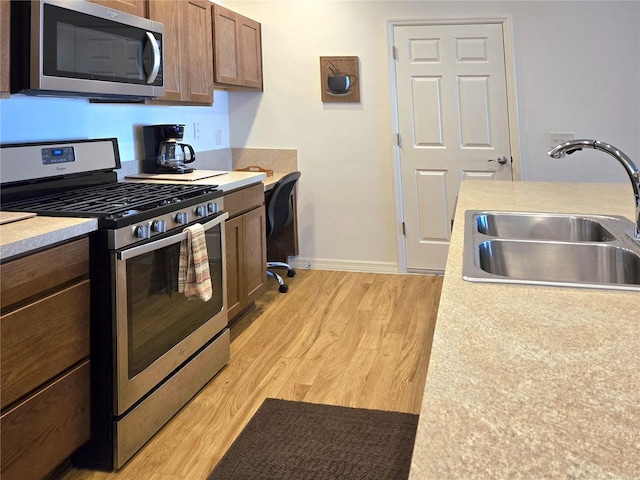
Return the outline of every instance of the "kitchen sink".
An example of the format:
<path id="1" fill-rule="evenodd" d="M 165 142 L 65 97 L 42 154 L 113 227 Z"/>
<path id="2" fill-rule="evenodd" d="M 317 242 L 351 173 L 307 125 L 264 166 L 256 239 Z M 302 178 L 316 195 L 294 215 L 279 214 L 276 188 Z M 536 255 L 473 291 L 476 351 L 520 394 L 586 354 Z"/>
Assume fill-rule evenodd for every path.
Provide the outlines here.
<path id="1" fill-rule="evenodd" d="M 640 255 L 621 247 L 609 244 L 604 244 L 545 242 L 524 242 L 504 240 L 490 240 L 478 243 L 478 262 L 481 269 L 487 273 L 507 278 L 544 284 L 615 284 L 640 286 Z"/>
<path id="2" fill-rule="evenodd" d="M 620 221 L 611 217 L 594 216 L 589 218 L 585 216 L 518 212 L 489 212 L 478 214 L 474 217 L 477 224 L 477 231 L 482 234 L 502 238 L 541 240 L 552 240 L 576 242 L 608 242 L 616 239 L 614 235 L 603 226 L 602 222 Z"/>
<path id="3" fill-rule="evenodd" d="M 640 291 L 640 247 L 624 234 L 634 224 L 624 217 L 614 216 L 558 214 L 526 212 L 467 211 L 465 218 L 465 237 L 463 267 L 463 278 L 468 281 L 480 282 L 543 285 Z"/>

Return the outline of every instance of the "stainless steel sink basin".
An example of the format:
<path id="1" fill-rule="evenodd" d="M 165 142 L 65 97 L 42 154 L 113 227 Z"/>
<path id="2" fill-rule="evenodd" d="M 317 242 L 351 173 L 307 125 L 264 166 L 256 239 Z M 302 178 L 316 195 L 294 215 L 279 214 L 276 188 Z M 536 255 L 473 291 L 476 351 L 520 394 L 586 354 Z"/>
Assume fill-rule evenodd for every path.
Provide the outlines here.
<path id="1" fill-rule="evenodd" d="M 589 217 L 572 215 L 508 212 L 487 212 L 474 216 L 477 226 L 477 231 L 482 234 L 501 238 L 540 240 L 552 240 L 576 242 L 609 242 L 615 240 L 614 235 L 602 225 L 602 221 L 616 221 L 611 217 L 603 217 L 599 216 Z"/>
<path id="2" fill-rule="evenodd" d="M 483 272 L 527 283 L 575 285 L 573 286 L 604 284 L 635 285 L 640 289 L 640 255 L 621 247 L 609 244 L 542 242 L 527 242 L 503 240 L 489 240 L 478 244 L 478 263 Z"/>
<path id="3" fill-rule="evenodd" d="M 571 215 L 525 212 L 467 211 L 465 218 L 465 237 L 463 267 L 463 278 L 468 281 L 498 283 L 524 284 L 609 289 L 640 291 L 640 246 L 624 235 L 634 223 L 624 217 L 591 215 Z"/>

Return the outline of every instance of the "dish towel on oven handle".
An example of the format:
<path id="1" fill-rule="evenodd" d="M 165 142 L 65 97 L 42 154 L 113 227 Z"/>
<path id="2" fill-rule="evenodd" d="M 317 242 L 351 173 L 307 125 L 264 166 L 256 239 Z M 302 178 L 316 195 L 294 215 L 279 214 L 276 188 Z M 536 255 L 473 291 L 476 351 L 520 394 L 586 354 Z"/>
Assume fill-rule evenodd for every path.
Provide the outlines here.
<path id="1" fill-rule="evenodd" d="M 180 250 L 178 276 L 178 291 L 188 297 L 197 297 L 206 302 L 212 297 L 212 290 L 204 229 L 201 224 L 197 223 L 189 227 L 185 228 L 184 232 L 187 234 L 187 238 L 181 241 Z"/>

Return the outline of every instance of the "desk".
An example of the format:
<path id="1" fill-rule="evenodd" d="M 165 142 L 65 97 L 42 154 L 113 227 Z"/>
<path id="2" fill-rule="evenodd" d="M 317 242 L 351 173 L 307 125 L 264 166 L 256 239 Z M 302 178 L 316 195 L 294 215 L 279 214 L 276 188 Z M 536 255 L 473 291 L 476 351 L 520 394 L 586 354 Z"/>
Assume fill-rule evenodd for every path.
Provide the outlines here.
<path id="1" fill-rule="evenodd" d="M 291 224 L 283 228 L 283 230 L 276 235 L 274 235 L 267 239 L 267 257 L 268 261 L 274 261 L 287 262 L 287 256 L 297 256 L 299 253 L 297 219 L 297 185 L 292 192 L 293 212 L 293 220 Z M 266 206 L 272 189 L 276 182 L 286 174 L 275 174 L 263 180 L 265 192 L 265 206 Z"/>

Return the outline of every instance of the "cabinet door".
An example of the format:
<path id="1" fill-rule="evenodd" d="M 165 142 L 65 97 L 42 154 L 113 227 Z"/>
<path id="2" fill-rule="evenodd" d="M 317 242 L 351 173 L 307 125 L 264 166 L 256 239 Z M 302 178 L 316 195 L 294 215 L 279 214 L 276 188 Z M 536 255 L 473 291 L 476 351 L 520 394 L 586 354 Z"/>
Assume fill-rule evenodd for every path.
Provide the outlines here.
<path id="1" fill-rule="evenodd" d="M 0 0 L 0 98 L 8 98 L 10 87 L 9 80 L 10 50 L 10 2 L 2 0 Z"/>
<path id="2" fill-rule="evenodd" d="M 3 315 L 18 304 L 36 300 L 45 296 L 46 292 L 62 288 L 64 284 L 88 278 L 90 265 L 89 252 L 89 238 L 82 238 L 56 247 L 47 249 L 0 265 L 0 303 Z"/>
<path id="3" fill-rule="evenodd" d="M 57 377 L 43 389 L 23 402 L 3 413 L 0 419 L 0 477 L 4 480 L 39 480 L 45 477 L 90 438 L 90 362 L 86 361 L 76 366 L 62 377 Z"/>
<path id="4" fill-rule="evenodd" d="M 162 103 L 175 102 L 213 104 L 213 75 L 211 9 L 208 0 L 180 0 L 170 1 L 152 0 L 149 4 L 149 18 L 164 24 L 164 60 L 165 96 L 158 100 Z"/>
<path id="5" fill-rule="evenodd" d="M 241 46 L 238 34 L 239 29 L 237 25 L 239 19 L 239 15 L 232 11 L 218 5 L 214 5 L 213 10 L 214 66 L 214 79 L 216 83 L 235 85 L 241 85 L 241 77 L 240 66 L 238 62 L 239 54 Z"/>
<path id="6" fill-rule="evenodd" d="M 265 209 L 263 205 L 243 215 L 244 219 L 244 289 L 249 302 L 254 301 L 265 291 L 267 278 L 266 269 L 266 224 Z"/>
<path id="7" fill-rule="evenodd" d="M 90 292 L 89 281 L 86 280 L 0 317 L 0 330 L 2 341 L 2 347 L 0 356 L 1 378 L 1 405 L 3 409 L 11 403 L 37 388 L 66 369 L 89 355 Z"/>
<path id="8" fill-rule="evenodd" d="M 163 69 L 165 89 L 165 96 L 161 98 L 164 101 L 181 101 L 182 82 L 180 66 L 180 62 L 186 60 L 182 57 L 180 36 L 183 23 L 183 15 L 185 3 L 182 0 L 178 1 L 171 1 L 151 0 L 148 6 L 150 19 L 164 24 L 164 35 L 163 39 L 164 55 Z"/>
<path id="9" fill-rule="evenodd" d="M 243 289 L 244 279 L 243 275 L 242 260 L 244 255 L 243 240 L 243 215 L 226 221 L 225 225 L 227 285 L 227 307 L 228 317 L 230 320 L 240 313 L 244 309 L 245 305 Z"/>
<path id="10" fill-rule="evenodd" d="M 189 0 L 186 3 L 185 20 L 183 27 L 184 58 L 186 61 L 182 63 L 182 81 L 186 88 L 183 92 L 182 99 L 191 102 L 213 104 L 213 70 L 211 5 L 208 0 Z"/>
<path id="11" fill-rule="evenodd" d="M 241 75 L 241 83 L 243 86 L 250 87 L 262 90 L 263 86 L 262 77 L 262 61 L 261 38 L 261 24 L 245 17 L 240 17 L 239 21 L 240 37 L 240 57 L 239 61 L 241 65 L 240 73 Z"/>
<path id="12" fill-rule="evenodd" d="M 98 4 L 117 10 L 142 17 L 146 17 L 146 8 L 147 0 L 89 0 L 90 2 Z"/>
<path id="13" fill-rule="evenodd" d="M 216 83 L 232 86 L 246 87 L 262 90 L 262 61 L 261 38 L 261 27 L 259 23 L 218 5 L 214 5 L 213 12 L 213 19 L 214 27 L 213 31 L 214 67 L 214 78 Z"/>

